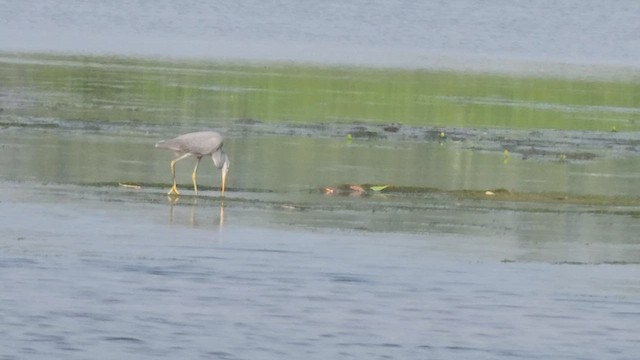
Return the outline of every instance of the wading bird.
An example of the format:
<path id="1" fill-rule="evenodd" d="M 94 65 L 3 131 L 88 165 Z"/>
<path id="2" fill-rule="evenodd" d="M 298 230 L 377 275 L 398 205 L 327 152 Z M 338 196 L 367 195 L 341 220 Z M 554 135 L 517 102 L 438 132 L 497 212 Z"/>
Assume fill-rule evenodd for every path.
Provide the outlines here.
<path id="1" fill-rule="evenodd" d="M 223 143 L 223 136 L 217 132 L 211 131 L 203 131 L 184 134 L 172 139 L 160 141 L 154 145 L 157 148 L 169 149 L 174 151 L 178 157 L 172 160 L 170 164 L 173 181 L 173 185 L 168 194 L 171 195 L 179 195 L 176 184 L 175 167 L 177 162 L 187 157 L 192 156 L 197 158 L 196 165 L 192 174 L 192 179 L 196 196 L 197 194 L 197 187 L 196 176 L 199 163 L 202 157 L 210 154 L 216 168 L 222 170 L 221 196 L 224 196 L 226 177 L 230 165 L 229 158 L 222 149 Z"/>

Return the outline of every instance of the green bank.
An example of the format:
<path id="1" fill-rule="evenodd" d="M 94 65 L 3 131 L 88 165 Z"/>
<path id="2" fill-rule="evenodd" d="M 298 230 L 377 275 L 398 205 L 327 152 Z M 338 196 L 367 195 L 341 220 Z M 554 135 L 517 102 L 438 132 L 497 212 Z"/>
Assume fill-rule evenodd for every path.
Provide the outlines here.
<path id="1" fill-rule="evenodd" d="M 280 63 L 220 63 L 180 60 L 156 60 L 101 56 L 73 56 L 30 54 L 1 54 L 0 59 L 0 82 L 3 123 L 19 122 L 25 119 L 61 119 L 67 121 L 132 123 L 183 126 L 224 126 L 237 119 L 251 119 L 275 123 L 393 123 L 433 127 L 472 127 L 609 131 L 640 131 L 640 72 L 629 71 L 621 76 L 556 77 L 409 69 L 396 69 L 323 66 Z"/>

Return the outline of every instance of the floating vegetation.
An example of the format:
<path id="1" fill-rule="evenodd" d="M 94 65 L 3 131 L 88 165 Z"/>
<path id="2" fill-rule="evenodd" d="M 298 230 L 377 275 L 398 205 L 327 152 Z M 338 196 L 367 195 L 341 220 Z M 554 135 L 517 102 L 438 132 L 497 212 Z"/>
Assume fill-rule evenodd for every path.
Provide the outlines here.
<path id="1" fill-rule="evenodd" d="M 336 195 L 350 195 L 354 192 L 360 192 L 367 193 L 364 189 L 368 188 L 374 191 L 380 191 L 385 190 L 385 194 L 397 196 L 405 196 L 409 197 L 417 195 L 440 195 L 449 196 L 458 200 L 474 200 L 512 202 L 541 203 L 552 204 L 562 204 L 596 206 L 621 206 L 636 207 L 640 206 L 640 197 L 597 195 L 587 195 L 551 192 L 525 192 L 513 191 L 503 188 L 484 190 L 447 190 L 428 187 L 419 187 L 386 185 L 382 186 L 365 184 L 361 185 L 356 185 L 344 184 L 322 188 L 325 194 Z"/>
<path id="2" fill-rule="evenodd" d="M 510 152 L 506 149 L 504 149 L 503 154 L 503 162 L 504 164 L 508 164 L 510 160 Z"/>
<path id="3" fill-rule="evenodd" d="M 142 187 L 142 186 L 135 184 L 119 183 L 120 188 L 121 187 L 138 190 L 143 188 Z"/>
<path id="4" fill-rule="evenodd" d="M 357 68 L 275 63 L 244 63 L 138 59 L 127 57 L 70 56 L 34 54 L 2 54 L 3 65 L 0 69 L 0 82 L 6 90 L 8 85 L 21 91 L 5 90 L 2 113 L 89 121 L 128 122 L 139 121 L 145 124 L 192 125 L 193 119 L 205 118 L 218 123 L 242 119 L 281 123 L 352 123 L 356 121 L 383 125 L 382 134 L 400 133 L 405 125 L 440 127 L 483 127 L 517 129 L 589 130 L 602 132 L 617 131 L 624 132 L 640 130 L 640 84 L 636 81 L 593 80 L 588 82 L 581 79 L 521 76 L 412 69 Z M 380 132 L 353 131 L 352 137 L 381 137 Z M 453 139 L 449 131 L 436 131 L 436 137 Z"/>

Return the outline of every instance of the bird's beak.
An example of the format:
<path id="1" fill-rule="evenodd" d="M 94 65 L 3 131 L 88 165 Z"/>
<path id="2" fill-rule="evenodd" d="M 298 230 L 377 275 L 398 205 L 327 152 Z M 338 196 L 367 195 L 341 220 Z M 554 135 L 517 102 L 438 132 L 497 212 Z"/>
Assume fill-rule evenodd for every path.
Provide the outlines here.
<path id="1" fill-rule="evenodd" d="M 223 197 L 224 195 L 224 194 L 226 182 L 227 171 L 223 171 L 222 174 L 221 194 Z"/>

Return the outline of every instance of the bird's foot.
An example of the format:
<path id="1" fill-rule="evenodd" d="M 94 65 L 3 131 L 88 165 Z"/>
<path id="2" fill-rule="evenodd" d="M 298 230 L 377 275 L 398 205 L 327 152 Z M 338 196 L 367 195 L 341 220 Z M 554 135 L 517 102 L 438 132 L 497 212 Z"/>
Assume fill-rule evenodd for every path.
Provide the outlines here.
<path id="1" fill-rule="evenodd" d="M 170 190 L 168 193 L 168 195 L 173 196 L 179 196 L 179 193 L 175 184 Z"/>

